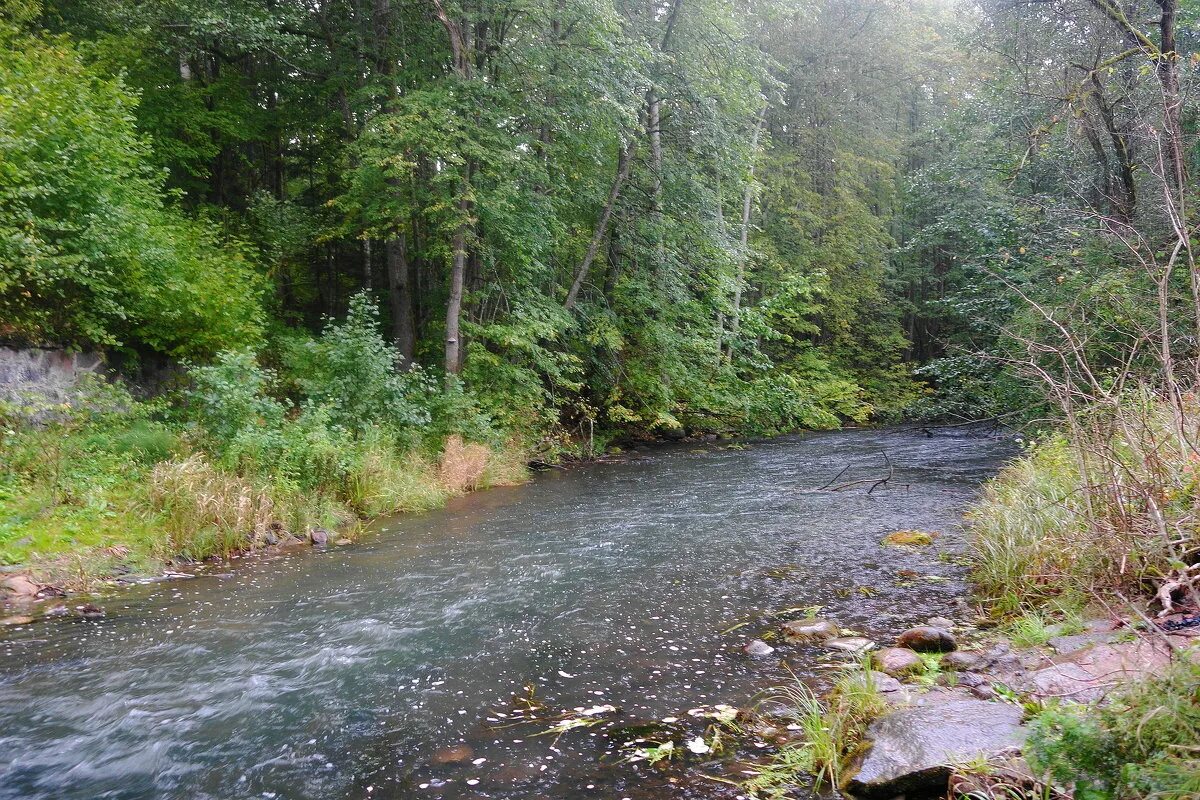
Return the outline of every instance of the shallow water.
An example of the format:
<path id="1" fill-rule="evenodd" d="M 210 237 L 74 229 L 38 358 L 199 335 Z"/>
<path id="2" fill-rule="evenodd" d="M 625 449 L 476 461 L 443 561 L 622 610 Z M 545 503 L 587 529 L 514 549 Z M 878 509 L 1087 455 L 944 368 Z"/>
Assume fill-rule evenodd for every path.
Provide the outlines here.
<path id="1" fill-rule="evenodd" d="M 849 431 L 780 438 L 734 450 L 717 443 L 639 453 L 633 461 L 551 472 L 520 488 L 493 490 L 454 501 L 446 510 L 384 521 L 355 546 L 236 561 L 232 573 L 135 588 L 103 603 L 109 615 L 100 621 L 59 620 L 0 633 L 0 798 L 213 798 L 507 798 L 631 798 L 714 797 L 729 787 L 695 779 L 710 766 L 699 763 L 687 774 L 624 764 L 598 728 L 544 736 L 548 723 L 510 726 L 513 696 L 528 692 L 552 709 L 616 705 L 620 720 L 652 720 L 710 703 L 742 704 L 785 675 L 780 658 L 752 661 L 738 651 L 747 640 L 778 624 L 771 611 L 815 604 L 844 626 L 881 639 L 934 614 L 962 616 L 954 601 L 964 594 L 959 518 L 963 507 L 1012 450 L 1003 440 L 961 435 Z M 922 553 L 882 548 L 880 537 L 903 527 L 942 531 L 938 544 Z M 832 657 L 815 647 L 781 647 L 777 654 L 802 677 L 820 677 Z M 867 494 L 868 483 L 837 492 L 815 491 L 850 464 L 840 482 L 886 474 L 884 451 L 896 468 L 890 483 Z M 464 742 L 473 751 L 464 764 L 434 764 L 439 749 Z"/>

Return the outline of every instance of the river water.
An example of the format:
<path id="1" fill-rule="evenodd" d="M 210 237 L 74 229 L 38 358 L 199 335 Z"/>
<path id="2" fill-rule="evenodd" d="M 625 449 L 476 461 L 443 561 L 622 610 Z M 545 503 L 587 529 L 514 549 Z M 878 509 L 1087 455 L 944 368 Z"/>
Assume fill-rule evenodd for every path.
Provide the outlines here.
<path id="1" fill-rule="evenodd" d="M 743 705 L 790 670 L 818 681 L 832 657 L 815 647 L 781 647 L 771 658 L 753 661 L 740 653 L 741 644 L 778 625 L 780 609 L 818 604 L 842 625 L 882 640 L 934 614 L 964 616 L 955 601 L 965 594 L 960 514 L 985 481 L 1013 451 L 1010 442 L 985 437 L 875 431 L 850 431 L 787 437 L 746 445 L 684 445 L 635 454 L 632 460 L 545 473 L 523 487 L 488 491 L 454 501 L 444 510 L 383 521 L 353 546 L 234 561 L 193 579 L 136 587 L 102 602 L 109 615 L 98 621 L 58 620 L 0 632 L 0 799 L 9 800 L 336 798 L 604 798 L 736 797 L 730 786 L 695 778 L 722 769 L 698 756 L 687 771 L 624 764 L 621 751 L 600 727 L 546 735 L 550 722 L 517 724 L 512 698 L 533 692 L 544 712 L 613 705 L 619 721 L 655 720 L 716 703 Z M 883 548 L 878 541 L 890 531 L 911 528 L 941 531 L 937 544 L 923 552 Z M 888 474 L 884 453 L 895 469 L 891 481 L 868 494 L 869 482 L 836 491 L 818 491 L 847 466 L 838 483 Z"/>

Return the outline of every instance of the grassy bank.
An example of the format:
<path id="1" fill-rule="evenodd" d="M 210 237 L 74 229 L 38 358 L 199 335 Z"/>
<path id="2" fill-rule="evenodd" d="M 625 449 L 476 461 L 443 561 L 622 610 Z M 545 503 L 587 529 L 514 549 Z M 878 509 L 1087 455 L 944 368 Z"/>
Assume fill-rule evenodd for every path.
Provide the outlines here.
<path id="1" fill-rule="evenodd" d="M 1195 399 L 1169 405 L 1137 395 L 1112 410 L 1079 418 L 1071 429 L 1042 439 L 992 481 L 971 513 L 976 584 L 982 606 L 999 620 L 1016 646 L 1039 646 L 1051 635 L 1077 632 L 1078 620 L 1087 615 L 1109 618 L 1116 614 L 1132 620 L 1131 632 L 1158 637 L 1150 628 L 1153 616 L 1196 610 L 1195 579 L 1200 567 L 1200 464 L 1194 427 Z M 1026 756 L 1049 796 L 1069 794 L 1079 800 L 1158 798 L 1178 800 L 1200 796 L 1200 652 L 1178 651 L 1167 673 L 1119 689 L 1098 706 L 1057 698 L 1034 709 L 1031 743 Z"/>
<path id="2" fill-rule="evenodd" d="M 379 337 L 373 308 L 360 303 L 344 323 L 331 325 L 319 338 L 291 342 L 271 369 L 249 351 L 227 351 L 208 365 L 191 368 L 175 390 L 149 401 L 137 400 L 119 380 L 85 379 L 53 404 L 38 396 L 0 409 L 0 564 L 26 568 L 44 583 L 85 589 L 97 576 L 158 570 L 168 563 L 183 563 L 248 551 L 308 536 L 317 527 L 352 535 L 359 520 L 392 513 L 433 508 L 466 491 L 524 480 L 526 453 L 518 437 L 493 421 L 458 385 L 436 386 L 418 370 L 399 371 L 394 351 Z"/>

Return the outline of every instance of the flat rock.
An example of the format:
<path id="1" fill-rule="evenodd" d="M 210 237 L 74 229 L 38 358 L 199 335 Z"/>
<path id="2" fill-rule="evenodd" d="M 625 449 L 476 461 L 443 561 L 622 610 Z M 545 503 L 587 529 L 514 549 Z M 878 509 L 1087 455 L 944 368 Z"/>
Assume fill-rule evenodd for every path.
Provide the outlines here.
<path id="1" fill-rule="evenodd" d="M 760 640 L 756 639 L 745 644 L 742 649 L 745 654 L 753 658 L 767 658 L 775 652 L 775 648 Z"/>
<path id="2" fill-rule="evenodd" d="M 945 617 L 935 616 L 926 621 L 926 625 L 937 628 L 948 630 L 952 629 L 954 625 L 953 621 Z"/>
<path id="3" fill-rule="evenodd" d="M 965 651 L 955 651 L 944 654 L 940 662 L 940 666 L 943 670 L 952 671 L 968 671 L 976 669 L 980 664 L 982 659 L 978 654 Z"/>
<path id="4" fill-rule="evenodd" d="M 1022 709 L 1014 705 L 988 702 L 974 699 L 953 699 L 945 702 L 902 709 L 891 713 L 872 723 L 867 733 L 871 748 L 847 786 L 849 793 L 865 800 L 873 800 L 926 790 L 944 792 L 954 765 L 1020 748 L 1024 744 L 1025 730 L 1021 727 Z"/>
<path id="5" fill-rule="evenodd" d="M 1090 702 L 1102 699 L 1115 687 L 1125 682 L 1157 674 L 1169 665 L 1172 655 L 1160 641 L 1142 640 L 1109 644 L 1095 644 L 1056 658 L 1050 664 L 1016 677 L 1009 682 L 1016 690 L 1030 693 L 1041 699 L 1060 698 L 1081 702 Z"/>
<path id="6" fill-rule="evenodd" d="M 0 594 L 10 595 L 12 599 L 22 599 L 26 600 L 36 598 L 40 590 L 40 586 L 34 582 L 26 575 L 18 574 L 7 577 L 0 582 Z"/>
<path id="7" fill-rule="evenodd" d="M 824 641 L 825 646 L 833 649 L 851 653 L 863 653 L 875 647 L 876 643 L 871 640 L 864 637 L 837 637 Z"/>
<path id="8" fill-rule="evenodd" d="M 445 747 L 435 752 L 430 760 L 434 764 L 440 765 L 461 764 L 471 760 L 474 756 L 474 750 L 468 745 L 462 744 Z"/>
<path id="9" fill-rule="evenodd" d="M 902 676 L 920 672 L 924 670 L 924 663 L 916 652 L 905 648 L 894 647 L 881 649 L 873 655 L 874 665 L 881 671 L 894 677 Z"/>
<path id="10" fill-rule="evenodd" d="M 35 618 L 27 615 L 14 615 L 0 619 L 0 626 L 18 626 L 27 625 L 35 622 Z"/>
<path id="11" fill-rule="evenodd" d="M 822 641 L 839 636 L 841 631 L 838 625 L 829 620 L 821 618 L 811 618 L 785 622 L 781 627 L 785 639 L 791 642 L 805 642 Z"/>
<path id="12" fill-rule="evenodd" d="M 1071 653 L 1094 644 L 1105 644 L 1115 642 L 1119 635 L 1116 631 L 1095 631 L 1066 636 L 1056 636 L 1048 640 L 1047 645 L 1057 653 L 1062 654 Z"/>
<path id="13" fill-rule="evenodd" d="M 897 646 L 906 648 L 920 652 L 949 652 L 957 649 L 957 643 L 953 635 L 946 629 L 930 626 L 916 626 L 903 632 L 897 639 Z"/>

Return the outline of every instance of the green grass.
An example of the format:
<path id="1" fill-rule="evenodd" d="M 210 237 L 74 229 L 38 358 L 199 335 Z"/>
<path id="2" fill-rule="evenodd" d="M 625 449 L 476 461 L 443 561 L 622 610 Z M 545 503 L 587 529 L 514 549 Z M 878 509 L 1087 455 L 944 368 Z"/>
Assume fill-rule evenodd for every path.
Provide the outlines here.
<path id="1" fill-rule="evenodd" d="M 830 787 L 841 786 L 845 769 L 861 754 L 867 725 L 886 711 L 887 705 L 877 688 L 865 660 L 860 665 L 844 670 L 835 683 L 826 700 L 821 700 L 799 679 L 774 691 L 769 699 L 784 704 L 788 709 L 787 716 L 800 726 L 802 741 L 783 747 L 758 775 L 743 783 L 741 787 L 753 797 L 774 800 L 785 796 L 789 788 L 801 783 L 808 774 L 814 776 L 817 783 Z"/>
<path id="2" fill-rule="evenodd" d="M 361 518 L 436 508 L 463 491 L 524 480 L 526 470 L 519 450 L 450 443 L 441 459 L 415 451 L 402 451 L 391 438 L 370 432 L 335 454 L 340 468 L 316 486 L 301 486 L 286 476 L 237 471 L 212 460 L 181 432 L 161 423 L 110 413 L 100 420 L 64 418 L 46 427 L 7 425 L 0 439 L 0 564 L 26 566 L 47 582 L 81 589 L 117 570 L 146 573 L 160 570 L 166 561 L 225 556 L 261 545 L 273 523 L 303 537 L 314 526 L 352 531 Z"/>

